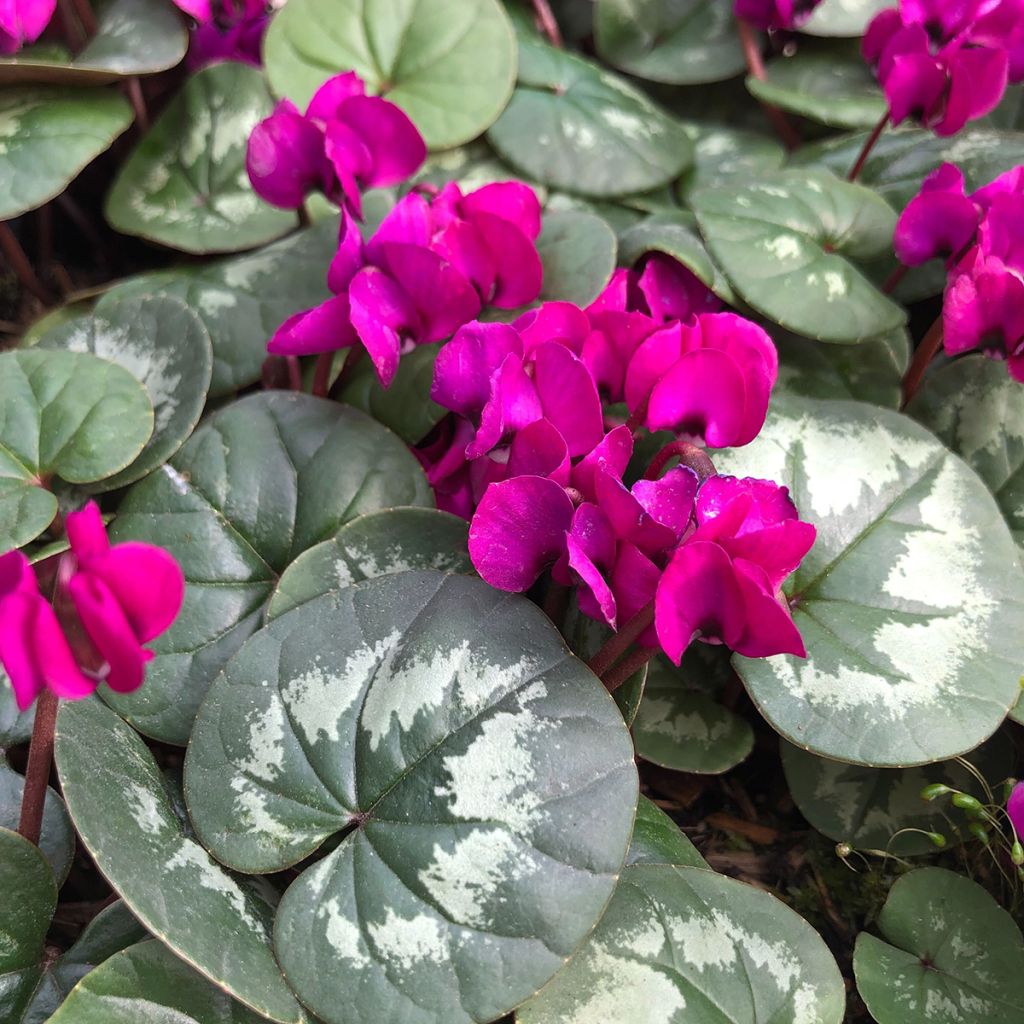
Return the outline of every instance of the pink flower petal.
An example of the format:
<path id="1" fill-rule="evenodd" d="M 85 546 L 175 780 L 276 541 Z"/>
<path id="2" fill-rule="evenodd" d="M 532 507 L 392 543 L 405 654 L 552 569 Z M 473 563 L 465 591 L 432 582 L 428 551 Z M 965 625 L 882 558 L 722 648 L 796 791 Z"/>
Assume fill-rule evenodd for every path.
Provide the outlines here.
<path id="1" fill-rule="evenodd" d="M 114 595 L 103 581 L 91 573 L 78 573 L 68 582 L 68 592 L 87 635 L 109 667 L 104 680 L 115 692 L 133 692 L 143 683 L 148 651 L 144 652 L 127 617 Z"/>
<path id="2" fill-rule="evenodd" d="M 72 551 L 81 564 L 88 564 L 91 560 L 108 552 L 110 548 L 109 542 L 99 509 L 95 501 L 89 501 L 80 511 L 69 513 L 66 518 L 66 530 Z"/>
<path id="3" fill-rule="evenodd" d="M 674 540 L 680 539 L 689 527 L 694 516 L 698 482 L 696 473 L 688 467 L 677 466 L 656 480 L 639 480 L 632 487 L 632 493 L 644 510 L 655 522 L 672 531 Z"/>
<path id="4" fill-rule="evenodd" d="M 964 181 L 962 172 L 952 164 L 944 164 L 926 178 L 921 190 L 909 203 L 898 220 L 894 237 L 896 255 L 901 262 L 908 266 L 915 266 L 939 256 L 949 257 L 959 254 L 974 237 L 978 227 L 978 213 L 974 203 L 964 194 Z"/>
<path id="5" fill-rule="evenodd" d="M 636 348 L 626 367 L 624 386 L 625 401 L 632 412 L 637 412 L 645 407 L 655 385 L 681 357 L 684 351 L 684 334 L 691 334 L 694 329 L 677 322 L 654 331 Z"/>
<path id="6" fill-rule="evenodd" d="M 452 220 L 434 239 L 430 246 L 441 258 L 449 263 L 473 285 L 483 303 L 487 304 L 494 292 L 497 273 L 497 268 L 491 248 L 476 224 L 461 220 Z"/>
<path id="7" fill-rule="evenodd" d="M 572 470 L 572 483 L 583 495 L 587 501 L 597 502 L 595 475 L 599 470 L 607 472 L 620 480 L 628 465 L 633 453 L 633 439 L 631 431 L 624 425 L 612 429 L 602 439 Z"/>
<path id="8" fill-rule="evenodd" d="M 482 410 L 480 426 L 473 441 L 466 449 L 466 456 L 471 459 L 478 458 L 496 447 L 510 436 L 543 417 L 543 409 L 533 381 L 527 373 L 520 357 L 510 352 L 493 376 L 490 398 Z"/>
<path id="9" fill-rule="evenodd" d="M 500 309 L 513 309 L 534 301 L 540 295 L 543 278 L 543 269 L 540 257 L 532 240 L 513 224 L 495 215 L 482 212 L 475 216 L 472 222 L 482 238 L 495 271 L 493 288 L 482 294 L 484 301 Z"/>
<path id="10" fill-rule="evenodd" d="M 548 420 L 540 419 L 527 425 L 515 435 L 509 450 L 508 477 L 528 475 L 547 477 L 564 487 L 569 486 L 571 466 L 565 442 L 558 430 Z"/>
<path id="11" fill-rule="evenodd" d="M 349 295 L 343 294 L 333 297 L 315 308 L 294 315 L 281 324 L 267 346 L 268 353 L 280 355 L 308 355 L 331 351 L 351 346 L 357 341 L 350 314 Z"/>
<path id="12" fill-rule="evenodd" d="M 315 188 L 324 188 L 329 170 L 329 164 L 324 152 L 325 141 L 322 131 L 302 116 L 290 101 L 282 100 L 270 116 L 257 124 L 249 136 L 246 155 L 247 173 L 255 191 L 268 203 L 286 209 L 296 209 L 301 206 L 307 193 Z"/>
<path id="13" fill-rule="evenodd" d="M 336 116 L 351 128 L 362 140 L 370 155 L 369 167 L 359 177 L 362 187 L 384 187 L 397 184 L 414 174 L 425 160 L 427 151 L 423 138 L 413 123 L 399 107 L 385 99 L 357 95 L 344 100 L 340 105 Z"/>
<path id="14" fill-rule="evenodd" d="M 967 122 L 985 116 L 998 106 L 1006 90 L 1009 71 L 1009 55 L 1005 49 L 967 48 L 952 57 L 949 64 L 950 86 L 944 117 L 933 127 L 938 136 L 950 136 L 960 131 Z"/>
<path id="15" fill-rule="evenodd" d="M 603 413 L 597 389 L 584 364 L 568 349 L 556 342 L 547 342 L 537 348 L 533 356 L 534 384 L 545 416 L 559 431 L 565 440 L 570 456 L 575 457 L 589 452 L 604 438 Z"/>
<path id="16" fill-rule="evenodd" d="M 586 314 L 576 306 L 567 302 L 546 302 L 537 308 L 528 311 L 514 321 L 513 326 L 518 330 L 523 341 L 524 353 L 528 355 L 540 345 L 546 342 L 558 342 L 578 355 L 591 328 Z"/>
<path id="17" fill-rule="evenodd" d="M 320 86 L 314 94 L 307 108 L 306 117 L 323 125 L 336 118 L 343 103 L 350 98 L 365 95 L 365 86 L 362 80 L 355 72 L 349 71 L 331 77 Z"/>
<path id="18" fill-rule="evenodd" d="M 420 329 L 420 323 L 411 299 L 402 287 L 383 271 L 370 267 L 360 271 L 352 280 L 348 295 L 351 324 L 369 354 L 380 380 L 385 387 L 389 386 L 397 371 L 403 340 L 406 335 L 416 336 Z"/>
<path id="19" fill-rule="evenodd" d="M 616 598 L 618 619 L 622 625 L 627 622 L 654 599 L 662 573 L 658 566 L 634 546 L 627 543 L 619 543 L 617 551 L 616 562 L 611 574 L 611 585 Z M 656 628 L 653 624 L 638 637 L 638 646 L 651 648 L 659 645 Z"/>
<path id="20" fill-rule="evenodd" d="M 534 240 L 539 236 L 541 229 L 541 205 L 534 190 L 522 182 L 509 181 L 488 184 L 466 195 L 461 202 L 462 215 L 471 219 L 481 213 L 492 214 L 513 225 L 529 239 Z"/>
<path id="21" fill-rule="evenodd" d="M 510 325 L 499 323 L 483 323 L 475 321 L 462 326 L 450 341 L 441 348 L 435 361 L 431 397 L 439 405 L 465 416 L 476 416 L 491 398 L 491 378 L 510 353 L 522 357 L 522 344 L 518 334 Z"/>
<path id="22" fill-rule="evenodd" d="M 674 258 L 656 251 L 648 257 L 638 281 L 638 287 L 645 297 L 647 306 L 653 318 L 662 322 L 672 320 L 687 320 L 698 314 L 715 312 L 722 308 L 722 302 L 696 275 Z"/>
<path id="23" fill-rule="evenodd" d="M 339 224 L 339 238 L 338 247 L 329 267 L 327 278 L 328 287 L 336 295 L 346 291 L 352 279 L 364 263 L 364 247 L 358 226 L 347 210 L 343 208 Z"/>
<path id="24" fill-rule="evenodd" d="M 44 689 L 45 680 L 33 654 L 34 643 L 33 626 L 40 605 L 45 604 L 39 596 L 17 592 L 0 599 L 0 660 L 11 682 L 16 701 L 20 710 L 25 711 Z"/>
<path id="25" fill-rule="evenodd" d="M 737 558 L 733 563 L 736 581 L 741 592 L 744 611 L 744 626 L 741 634 L 730 641 L 728 646 L 745 657 L 769 657 L 785 653 L 806 658 L 806 652 L 802 639 L 783 599 L 774 596 L 766 575 L 759 567 Z"/>

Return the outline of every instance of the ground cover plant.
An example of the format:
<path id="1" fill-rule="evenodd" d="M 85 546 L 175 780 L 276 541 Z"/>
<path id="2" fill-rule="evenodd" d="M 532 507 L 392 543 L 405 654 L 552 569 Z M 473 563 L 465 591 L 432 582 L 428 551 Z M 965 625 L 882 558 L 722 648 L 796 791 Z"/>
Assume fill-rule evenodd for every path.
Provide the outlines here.
<path id="1" fill-rule="evenodd" d="M 0 0 L 0 1000 L 4 1024 L 483 1024 L 970 1024 L 1024 1021 L 1024 797 L 1019 702 L 1024 662 L 1024 0 L 287 0 Z"/>

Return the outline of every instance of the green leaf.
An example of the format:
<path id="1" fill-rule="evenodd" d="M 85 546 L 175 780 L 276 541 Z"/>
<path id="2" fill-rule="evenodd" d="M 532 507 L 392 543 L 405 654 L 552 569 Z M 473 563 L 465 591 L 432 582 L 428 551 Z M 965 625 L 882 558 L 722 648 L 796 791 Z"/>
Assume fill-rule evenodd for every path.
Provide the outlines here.
<path id="1" fill-rule="evenodd" d="M 542 231 L 537 241 L 537 249 L 541 257 L 544 273 L 541 301 L 554 300 L 571 302 L 583 308 L 595 300 L 611 278 L 616 263 L 617 239 L 607 222 L 597 215 L 583 211 L 545 212 Z"/>
<path id="2" fill-rule="evenodd" d="M 627 867 L 637 864 L 654 864 L 706 868 L 706 863 L 691 842 L 671 818 L 647 797 L 641 796 L 638 803 L 632 838 L 626 861 Z"/>
<path id="3" fill-rule="evenodd" d="M 680 179 L 677 186 L 680 197 L 685 201 L 695 189 L 721 184 L 724 178 L 732 176 L 747 178 L 760 176 L 764 171 L 775 171 L 782 167 L 786 153 L 785 148 L 775 139 L 757 132 L 738 129 L 723 124 L 684 120 L 683 125 L 694 144 L 694 164 Z"/>
<path id="4" fill-rule="evenodd" d="M 517 1024 L 717 1024 L 759 1021 L 840 1024 L 845 1006 L 845 991 L 837 966 L 824 943 L 808 924 L 772 895 L 703 868 L 640 864 L 626 869 L 607 911 L 583 948 L 549 986 L 517 1012 Z"/>
<path id="5" fill-rule="evenodd" d="M 56 497 L 41 485 L 53 476 L 71 483 L 90 483 L 108 478 L 130 464 L 142 450 L 153 430 L 153 409 L 143 386 L 125 369 L 86 353 L 27 351 L 0 353 L 0 551 L 21 547 L 48 527 L 57 511 Z"/>
<path id="6" fill-rule="evenodd" d="M 201 426 L 171 462 L 129 490 L 110 533 L 113 541 L 140 540 L 165 546 L 180 562 L 187 582 L 184 606 L 173 626 L 151 645 L 157 656 L 148 666 L 146 685 L 132 694 L 103 693 L 104 698 L 142 732 L 169 743 L 186 744 L 199 702 L 224 663 L 260 625 L 263 610 L 285 568 L 306 549 L 334 535 L 347 522 L 364 513 L 399 505 L 432 505 L 432 494 L 418 463 L 397 437 L 356 410 L 294 392 L 262 392 L 225 407 Z"/>
<path id="7" fill-rule="evenodd" d="M 386 1012 L 408 1024 L 457 1024 L 496 1019 L 533 993 L 557 971 L 598 919 L 610 895 L 627 849 L 637 798 L 637 779 L 629 737 L 621 716 L 599 681 L 571 655 L 544 613 L 522 596 L 499 593 L 476 578 L 430 572 L 407 572 L 367 581 L 284 614 L 247 642 L 218 679 L 201 709 L 186 759 L 185 795 L 198 835 L 219 860 L 246 871 L 276 871 L 295 864 L 341 833 L 341 843 L 297 877 L 283 897 L 275 921 L 275 949 L 286 978 L 303 1002 L 329 1024 L 355 1024 Z"/>
<path id="8" fill-rule="evenodd" d="M 802 44 L 793 56 L 782 56 L 768 62 L 766 68 L 767 77 L 762 81 L 751 75 L 746 80 L 747 88 L 756 99 L 829 126 L 849 129 L 873 128 L 888 111 L 888 103 L 873 73 L 861 56 L 859 42 L 838 46 L 834 44 L 816 45 L 809 41 Z"/>
<path id="9" fill-rule="evenodd" d="M 132 946 L 114 955 L 80 981 L 48 1024 L 163 1024 L 172 1020 L 176 1024 L 259 1024 L 266 1019 L 233 1000 L 224 992 L 175 956 L 159 942 L 150 940 Z"/>
<path id="10" fill-rule="evenodd" d="M 892 411 L 860 403 L 782 398 L 775 401 L 761 436 L 748 447 L 715 454 L 720 472 L 771 479 L 788 486 L 802 518 L 817 526 L 817 542 L 785 588 L 809 655 L 806 661 L 789 655 L 753 660 L 735 656 L 733 662 L 758 707 L 776 729 L 795 744 L 834 759 L 882 767 L 898 767 L 946 759 L 975 748 L 995 731 L 1019 692 L 1020 654 L 1016 625 L 1024 611 L 1024 578 L 1016 547 L 991 495 L 967 466 L 917 423 Z"/>
<path id="11" fill-rule="evenodd" d="M 773 337 L 780 359 L 777 392 L 812 398 L 854 399 L 897 409 L 902 399 L 901 381 L 909 363 L 911 345 L 908 331 L 899 329 L 878 338 L 861 342 L 855 346 L 827 345 L 783 331 L 774 332 Z"/>
<path id="12" fill-rule="evenodd" d="M 34 722 L 35 704 L 22 713 L 18 708 L 10 681 L 0 664 L 0 750 L 5 750 L 26 743 L 30 739 Z"/>
<path id="13" fill-rule="evenodd" d="M 166 462 L 190 436 L 204 409 L 211 376 L 212 352 L 209 336 L 202 322 L 184 303 L 164 295 L 116 300 L 102 299 L 94 314 L 59 326 L 39 340 L 38 348 L 91 353 L 122 367 L 144 385 L 154 408 L 155 426 L 149 441 L 130 466 L 91 489 L 107 491 L 136 481 Z"/>
<path id="14" fill-rule="evenodd" d="M 518 84 L 505 111 L 488 132 L 488 140 L 508 163 L 545 185 L 596 198 L 619 196 L 650 190 L 674 180 L 691 163 L 693 147 L 683 127 L 623 79 L 582 58 L 528 37 L 521 38 Z"/>
<path id="15" fill-rule="evenodd" d="M 39 82 L 76 86 L 94 86 L 113 82 L 124 77 L 157 73 L 175 66 L 184 58 L 188 43 L 188 36 L 184 22 L 172 6 L 158 0 L 112 0 L 98 8 L 96 34 L 73 60 L 66 52 L 49 55 L 36 53 L 30 48 L 12 57 L 0 58 L 0 84 Z"/>
<path id="16" fill-rule="evenodd" d="M 0 220 L 7 220 L 40 206 L 61 193 L 86 165 L 110 147 L 132 122 L 131 105 L 113 90 L 88 90 L 66 87 L 35 85 L 4 89 L 0 94 L 0 214 Z"/>
<path id="17" fill-rule="evenodd" d="M 255 125 L 271 113 L 273 104 L 260 70 L 240 62 L 213 64 L 190 76 L 121 167 L 104 204 L 106 217 L 114 229 L 190 253 L 200 254 L 236 251 L 269 242 L 297 226 L 296 214 L 273 208 L 258 198 L 249 181 L 245 165 L 246 142 Z"/>
<path id="18" fill-rule="evenodd" d="M 424 183 L 431 184 L 439 188 L 450 182 L 456 182 L 465 193 L 491 183 L 506 181 L 516 177 L 515 171 L 502 161 L 482 137 L 463 146 L 431 153 L 421 168 L 410 180 L 411 185 Z M 546 188 L 530 181 L 542 204 L 546 196 Z"/>
<path id="19" fill-rule="evenodd" d="M 941 138 L 926 130 L 904 129 L 885 133 L 873 149 L 858 180 L 876 191 L 897 211 L 902 210 L 918 191 L 924 178 L 944 162 L 954 162 L 964 173 L 968 192 L 981 187 L 1011 167 L 1024 163 L 1024 132 L 1000 132 L 985 128 L 969 126 L 952 138 Z M 868 136 L 867 131 L 803 147 L 792 159 L 798 165 L 823 165 L 844 178 L 854 164 Z"/>
<path id="20" fill-rule="evenodd" d="M 1024 548 L 1024 395 L 1019 384 L 1008 375 L 1005 363 L 978 354 L 973 354 L 927 374 L 921 388 L 906 411 L 932 431 L 975 470 L 993 493 L 1019 547 Z"/>
<path id="21" fill-rule="evenodd" d="M 435 361 L 442 343 L 420 345 L 402 356 L 395 376 L 388 388 L 383 387 L 370 360 L 362 357 L 340 394 L 341 400 L 367 414 L 390 429 L 409 444 L 418 443 L 448 414 L 448 410 L 434 403 L 429 397 Z"/>
<path id="22" fill-rule="evenodd" d="M 273 18 L 264 46 L 264 61 L 272 88 L 304 108 L 315 91 L 330 75 L 353 69 L 365 80 L 369 91 L 378 92 L 401 107 L 415 123 L 431 149 L 445 149 L 475 139 L 495 121 L 507 102 L 515 79 L 516 43 L 510 22 L 498 0 L 433 0 L 428 4 L 407 0 L 382 4 L 374 0 L 295 0 Z"/>
<path id="23" fill-rule="evenodd" d="M 645 692 L 647 677 L 646 665 L 644 666 L 616 688 L 612 695 L 627 725 L 632 727 L 636 717 Z"/>
<path id="24" fill-rule="evenodd" d="M 986 1024 L 992 1020 L 1007 1021 L 1024 1019 L 1024 945 L 1019 927 L 984 888 L 962 875 L 940 868 L 922 868 L 901 877 L 893 886 L 876 923 L 883 939 L 862 932 L 855 941 L 854 968 L 858 991 L 878 1024 Z"/>
<path id="25" fill-rule="evenodd" d="M 170 799 L 164 779 L 144 741 L 111 710 L 95 698 L 63 703 L 57 719 L 55 755 L 64 795 L 78 834 L 97 866 L 141 923 L 175 952 L 231 995 L 274 1021 L 295 1024 L 303 1019 L 302 1011 L 283 982 L 271 949 L 271 909 L 247 880 L 237 879 L 217 862 L 187 832 Z"/>
<path id="26" fill-rule="evenodd" d="M 645 79 L 674 84 L 693 84 L 728 79 L 744 71 L 745 63 L 731 8 L 715 0 L 618 0 L 597 0 L 594 25 L 595 46 L 600 57 L 621 70 Z"/>
<path id="27" fill-rule="evenodd" d="M 43 814 L 41 836 L 39 845 L 51 868 L 59 887 L 67 877 L 75 851 L 75 837 L 63 802 L 52 788 L 47 787 Z M 12 769 L 4 759 L 0 756 L 0 828 L 16 831 L 19 822 L 25 781 L 22 775 Z"/>
<path id="28" fill-rule="evenodd" d="M 637 754 L 645 760 L 673 770 L 704 774 L 721 774 L 745 760 L 753 748 L 754 736 L 750 724 L 708 695 L 687 689 L 684 675 L 661 658 L 657 658 L 649 664 L 646 691 L 633 725 L 634 740 Z"/>
<path id="29" fill-rule="evenodd" d="M 797 334 L 829 342 L 850 343 L 873 338 L 904 325 L 905 311 L 874 286 L 851 261 L 869 261 L 890 249 L 896 217 L 887 204 L 865 187 L 841 181 L 827 173 L 811 170 L 764 174 L 758 182 L 703 189 L 690 197 L 708 248 L 741 298 L 759 312 Z"/>
<path id="30" fill-rule="evenodd" d="M 424 508 L 391 508 L 361 516 L 342 527 L 335 536 L 305 551 L 285 570 L 267 606 L 267 621 L 318 597 L 379 576 L 415 569 L 432 569 L 444 572 L 472 574 L 474 570 L 468 554 L 468 522 L 448 513 Z"/>
<path id="31" fill-rule="evenodd" d="M 218 398 L 259 381 L 267 342 L 281 323 L 296 312 L 313 307 L 329 298 L 325 270 L 337 247 L 337 220 L 327 219 L 256 251 L 215 261 L 139 275 L 117 284 L 104 296 L 103 304 L 131 297 L 163 295 L 183 300 L 203 320 L 213 345 L 213 370 L 209 397 Z"/>
<path id="32" fill-rule="evenodd" d="M 811 17 L 801 28 L 802 33 L 820 36 L 847 37 L 859 37 L 863 35 L 873 17 L 882 10 L 893 5 L 888 0 L 825 0 L 814 11 Z"/>
<path id="33" fill-rule="evenodd" d="M 781 748 L 782 764 L 796 806 L 813 827 L 838 842 L 846 842 L 856 848 L 882 850 L 900 857 L 937 853 L 937 847 L 920 832 L 910 832 L 894 837 L 900 829 L 917 829 L 942 834 L 950 845 L 967 835 L 967 820 L 944 796 L 928 803 L 921 798 L 922 789 L 937 782 L 971 794 L 986 803 L 984 791 L 974 775 L 956 761 L 944 761 L 912 768 L 882 769 L 852 765 L 821 758 L 783 741 Z M 965 757 L 995 789 L 1013 769 L 1012 744 L 1000 733 L 991 741 Z M 951 817 L 962 831 L 958 836 L 951 826 Z"/>

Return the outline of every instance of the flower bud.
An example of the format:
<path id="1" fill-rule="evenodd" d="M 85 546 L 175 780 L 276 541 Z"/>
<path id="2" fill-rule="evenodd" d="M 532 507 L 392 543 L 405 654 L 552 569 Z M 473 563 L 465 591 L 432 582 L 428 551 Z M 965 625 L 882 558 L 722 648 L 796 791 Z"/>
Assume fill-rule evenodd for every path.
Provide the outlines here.
<path id="1" fill-rule="evenodd" d="M 1018 839 L 1012 844 L 1010 856 L 1014 864 L 1019 867 L 1024 865 L 1024 847 Z"/>
<path id="2" fill-rule="evenodd" d="M 946 837 L 940 833 L 934 832 L 928 832 L 926 834 L 933 845 L 942 850 L 947 844 Z"/>
<path id="3" fill-rule="evenodd" d="M 990 838 L 988 830 L 980 824 L 973 822 L 968 825 L 969 830 L 974 837 L 984 845 L 988 845 Z"/>
<path id="4" fill-rule="evenodd" d="M 955 792 L 952 798 L 953 805 L 967 811 L 976 813 L 984 810 L 983 806 L 979 800 L 969 794 L 960 792 Z"/>
<path id="5" fill-rule="evenodd" d="M 939 797 L 952 792 L 949 786 L 940 783 L 936 783 L 926 786 L 920 793 L 921 799 L 925 801 L 930 802 Z"/>

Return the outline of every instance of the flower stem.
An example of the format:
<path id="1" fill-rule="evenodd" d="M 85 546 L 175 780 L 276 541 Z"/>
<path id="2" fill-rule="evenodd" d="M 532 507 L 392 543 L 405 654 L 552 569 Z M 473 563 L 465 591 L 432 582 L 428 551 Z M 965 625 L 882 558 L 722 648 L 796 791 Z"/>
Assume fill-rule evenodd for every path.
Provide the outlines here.
<path id="1" fill-rule="evenodd" d="M 136 125 L 140 133 L 147 133 L 150 124 L 147 106 L 140 79 L 136 76 L 128 79 L 125 88 L 135 115 Z"/>
<path id="2" fill-rule="evenodd" d="M 848 174 L 847 180 L 854 183 L 860 175 L 873 149 L 884 131 L 891 113 L 887 110 L 875 127 L 865 143 L 855 163 Z"/>
<path id="3" fill-rule="evenodd" d="M 37 276 L 27 256 L 10 227 L 7 223 L 0 221 L 0 250 L 15 273 L 22 285 L 42 302 L 48 305 L 52 303 L 52 297 Z"/>
<path id="4" fill-rule="evenodd" d="M 663 447 L 653 458 L 644 475 L 646 480 L 655 480 L 671 458 L 678 457 L 681 465 L 687 466 L 695 472 L 700 483 L 717 474 L 716 468 L 705 450 L 686 441 L 676 440 Z"/>
<path id="5" fill-rule="evenodd" d="M 331 370 L 333 365 L 334 351 L 319 353 L 316 361 L 311 394 L 316 397 L 327 398 L 329 389 Z"/>
<path id="6" fill-rule="evenodd" d="M 554 47 L 563 48 L 563 41 L 558 24 L 550 5 L 549 0 L 532 0 L 536 21 L 540 29 Z"/>
<path id="7" fill-rule="evenodd" d="M 74 7 L 79 20 L 85 32 L 87 39 L 90 39 L 96 34 L 97 28 L 96 18 L 88 0 L 74 0 Z"/>
<path id="8" fill-rule="evenodd" d="M 657 654 L 657 648 L 637 648 L 609 669 L 602 677 L 602 681 L 609 693 L 613 693 Z"/>
<path id="9" fill-rule="evenodd" d="M 57 696 L 45 689 L 38 698 L 28 758 L 18 831 L 28 841 L 38 846 L 41 832 L 43 812 L 53 755 L 55 721 L 58 704 Z"/>
<path id="10" fill-rule="evenodd" d="M 910 269 L 907 265 L 899 265 L 892 273 L 883 284 L 882 291 L 887 295 L 892 294 L 902 281 Z"/>
<path id="11" fill-rule="evenodd" d="M 912 360 L 903 381 L 903 401 L 902 408 L 906 407 L 917 392 L 921 384 L 928 366 L 940 348 L 943 340 L 943 319 L 941 314 L 933 324 L 914 353 Z"/>
<path id="12" fill-rule="evenodd" d="M 743 18 L 737 18 L 737 27 L 748 70 L 751 76 L 760 81 L 766 81 L 767 75 L 761 53 L 757 34 L 753 26 Z M 798 149 L 801 144 L 800 136 L 783 111 L 775 106 L 762 101 L 761 105 L 787 149 L 791 151 Z"/>
<path id="13" fill-rule="evenodd" d="M 606 642 L 587 664 L 595 674 L 602 677 L 654 621 L 654 601 L 652 600 L 631 618 L 614 634 Z"/>

